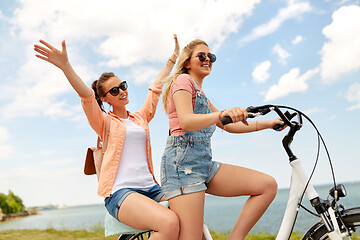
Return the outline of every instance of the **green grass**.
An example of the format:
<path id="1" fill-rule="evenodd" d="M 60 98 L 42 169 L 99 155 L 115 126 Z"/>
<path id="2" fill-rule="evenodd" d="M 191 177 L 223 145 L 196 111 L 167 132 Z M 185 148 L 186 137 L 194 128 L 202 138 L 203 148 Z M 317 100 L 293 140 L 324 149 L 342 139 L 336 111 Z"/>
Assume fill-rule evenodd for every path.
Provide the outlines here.
<path id="1" fill-rule="evenodd" d="M 277 235 L 266 233 L 260 233 L 256 234 L 250 234 L 246 236 L 245 240 L 275 240 L 276 236 Z M 229 234 L 227 233 L 218 233 L 211 231 L 210 231 L 212 236 L 214 240 L 226 240 Z M 293 240 L 300 240 L 302 235 L 295 233 L 293 233 L 290 239 Z"/>
<path id="2" fill-rule="evenodd" d="M 94 232 L 82 230 L 73 231 L 65 230 L 60 230 L 49 229 L 45 230 L 12 230 L 4 231 L 0 232 L 0 240 L 33 240 L 33 239 L 40 240 L 60 240 L 64 239 L 69 240 L 77 239 L 90 240 L 96 240 L 103 239 L 116 240 L 119 236 L 104 237 L 104 232 Z M 276 237 L 276 235 L 262 233 L 259 234 L 251 234 L 246 237 L 246 240 L 274 240 Z M 211 230 L 211 234 L 214 240 L 226 240 L 229 233 L 216 233 Z M 299 240 L 302 236 L 298 234 L 293 234 L 290 240 Z"/>
<path id="3" fill-rule="evenodd" d="M 0 240 L 63 240 L 73 240 L 77 239 L 90 240 L 98 240 L 102 239 L 111 240 L 116 240 L 119 236 L 113 236 L 105 238 L 103 228 L 95 227 L 90 230 L 92 231 L 80 230 L 73 231 L 67 230 L 56 230 L 52 229 L 42 230 L 14 230 L 0 231 Z M 256 234 L 249 234 L 245 240 L 275 240 L 276 235 L 265 233 L 260 233 Z M 214 240 L 226 240 L 229 233 L 218 233 L 211 231 L 211 234 Z M 301 239 L 302 234 L 292 233 L 290 240 L 297 240 Z M 353 240 L 360 240 L 360 236 L 358 235 L 352 237 Z"/>
<path id="4" fill-rule="evenodd" d="M 96 232 L 90 232 L 83 230 L 72 231 L 66 230 L 60 230 L 49 229 L 45 230 L 16 230 L 0 231 L 0 240 L 57 240 L 64 240 L 62 239 L 70 240 L 77 239 L 90 240 L 94 240 L 107 239 L 112 240 L 112 239 L 116 240 L 118 236 L 114 236 L 106 238 L 104 237 L 104 233 Z"/>

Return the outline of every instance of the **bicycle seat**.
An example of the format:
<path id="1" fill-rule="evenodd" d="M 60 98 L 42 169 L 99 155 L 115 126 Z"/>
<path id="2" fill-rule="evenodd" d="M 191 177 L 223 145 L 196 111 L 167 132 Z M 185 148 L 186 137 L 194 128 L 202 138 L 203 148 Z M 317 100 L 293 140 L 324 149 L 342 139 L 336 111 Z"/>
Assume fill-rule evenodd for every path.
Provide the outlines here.
<path id="1" fill-rule="evenodd" d="M 106 211 L 105 218 L 105 237 L 112 236 L 110 235 L 129 234 L 134 234 L 139 233 L 144 231 L 142 230 L 135 229 L 120 222 L 108 213 L 108 211 Z M 167 201 L 163 201 L 159 203 L 166 207 L 169 207 L 169 205 Z"/>

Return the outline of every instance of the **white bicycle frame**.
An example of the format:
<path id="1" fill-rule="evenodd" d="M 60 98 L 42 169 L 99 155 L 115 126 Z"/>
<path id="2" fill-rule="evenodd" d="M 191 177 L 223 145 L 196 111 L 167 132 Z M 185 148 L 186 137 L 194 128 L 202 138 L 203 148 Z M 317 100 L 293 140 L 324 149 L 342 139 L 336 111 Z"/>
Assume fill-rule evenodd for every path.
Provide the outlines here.
<path id="1" fill-rule="evenodd" d="M 308 178 L 305 173 L 300 163 L 299 159 L 290 162 L 292 169 L 291 181 L 288 201 L 284 215 L 276 240 L 289 240 L 296 218 L 299 208 L 299 204 L 301 200 L 304 190 L 308 182 Z M 341 233 L 334 211 L 330 206 L 328 210 L 334 229 L 332 232 L 328 233 L 329 238 L 332 240 L 337 240 L 350 239 L 349 235 L 345 233 Z M 309 201 L 318 197 L 320 197 L 311 183 L 309 183 L 306 189 L 306 194 Z M 324 218 L 323 221 L 327 221 Z"/>
<path id="2" fill-rule="evenodd" d="M 298 205 L 300 202 L 305 188 L 307 183 L 307 178 L 301 165 L 298 159 L 290 162 L 292 169 L 291 181 L 288 200 L 286 208 L 284 215 L 276 240 L 283 240 L 288 239 L 293 229 L 298 211 Z M 313 199 L 319 196 L 312 185 L 309 183 L 308 188 L 307 186 L 306 193 L 309 200 Z"/>

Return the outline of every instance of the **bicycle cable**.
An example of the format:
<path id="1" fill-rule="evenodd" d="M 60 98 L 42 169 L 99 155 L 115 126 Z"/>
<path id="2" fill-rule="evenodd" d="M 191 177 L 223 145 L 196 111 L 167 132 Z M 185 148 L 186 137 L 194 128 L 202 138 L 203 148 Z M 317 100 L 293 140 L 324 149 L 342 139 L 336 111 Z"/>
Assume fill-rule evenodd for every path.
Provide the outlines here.
<path id="1" fill-rule="evenodd" d="M 318 140 L 317 153 L 314 165 L 311 173 L 306 184 L 303 192 L 301 196 L 300 201 L 298 204 L 299 207 L 301 207 L 308 212 L 316 216 L 318 216 L 318 215 L 314 213 L 301 204 L 304 195 L 308 186 L 309 185 L 317 166 L 319 160 L 321 144 L 321 141 L 327 155 L 328 160 L 331 171 L 333 183 L 335 188 L 336 184 L 335 173 L 330 155 L 330 154 L 323 138 L 318 129 L 312 120 L 305 114 L 299 110 L 291 107 L 279 105 L 272 105 L 275 107 L 288 109 L 296 112 L 302 116 L 312 125 L 315 130 L 316 131 Z"/>
<path id="2" fill-rule="evenodd" d="M 309 122 L 314 128 L 317 134 L 321 141 L 327 155 L 328 160 L 332 175 L 334 186 L 336 186 L 335 173 L 330 155 L 328 149 L 322 136 L 320 133 L 320 132 L 312 120 L 305 114 L 299 110 L 296 109 L 291 107 L 279 105 L 272 105 L 275 107 L 289 109 L 297 112 L 301 114 L 305 119 L 309 121 Z M 320 148 L 320 145 L 318 145 L 318 148 Z"/>

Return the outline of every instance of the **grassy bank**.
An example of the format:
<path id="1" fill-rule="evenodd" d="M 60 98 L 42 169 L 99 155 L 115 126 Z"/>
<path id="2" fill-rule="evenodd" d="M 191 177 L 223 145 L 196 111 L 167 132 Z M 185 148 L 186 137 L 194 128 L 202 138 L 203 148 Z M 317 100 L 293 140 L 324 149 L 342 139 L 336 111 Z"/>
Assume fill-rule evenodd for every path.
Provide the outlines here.
<path id="1" fill-rule="evenodd" d="M 0 240 L 33 240 L 33 239 L 40 240 L 64 240 L 62 239 L 70 240 L 77 239 L 90 240 L 94 240 L 107 239 L 112 240 L 112 239 L 116 240 L 118 236 L 113 236 L 105 238 L 103 232 L 90 232 L 82 230 L 75 231 L 61 230 L 47 229 L 49 230 L 14 230 L 4 231 L 0 232 Z M 275 235 L 265 234 L 252 234 L 247 236 L 247 240 L 274 240 L 276 236 Z M 228 235 L 223 233 L 216 233 L 212 232 L 213 240 L 226 240 Z M 301 236 L 297 234 L 293 234 L 292 240 L 297 240 L 301 238 Z"/>
<path id="2" fill-rule="evenodd" d="M 60 230 L 48 229 L 46 230 L 16 230 L 0 231 L 0 240 L 51 240 L 73 240 L 77 239 L 88 240 L 98 240 L 102 239 L 111 240 L 116 240 L 118 236 L 113 236 L 105 238 L 103 232 L 91 232 L 83 230 L 72 231 L 66 230 Z M 276 237 L 276 235 L 262 233 L 259 234 L 251 234 L 246 237 L 246 240 L 274 240 Z M 229 234 L 210 232 L 214 240 L 226 240 L 228 235 Z M 301 239 L 301 235 L 294 233 L 290 239 L 293 240 L 297 240 Z M 357 237 L 352 237 L 353 240 L 360 240 L 360 236 L 355 236 Z"/>
<path id="3" fill-rule="evenodd" d="M 105 238 L 103 232 L 90 232 L 83 230 L 72 231 L 64 230 L 59 230 L 50 229 L 46 230 L 16 230 L 0 231 L 0 240 L 35 240 L 65 240 L 63 239 L 70 240 L 80 239 L 85 240 L 98 240 L 103 239 L 112 240 L 116 240 L 118 236 L 113 236 Z M 275 239 L 275 235 L 263 234 L 257 235 L 249 235 L 246 240 L 271 240 Z M 216 233 L 212 232 L 213 240 L 225 240 L 228 234 L 220 233 Z M 300 236 L 295 238 L 291 238 L 292 240 L 296 240 L 300 239 Z"/>

